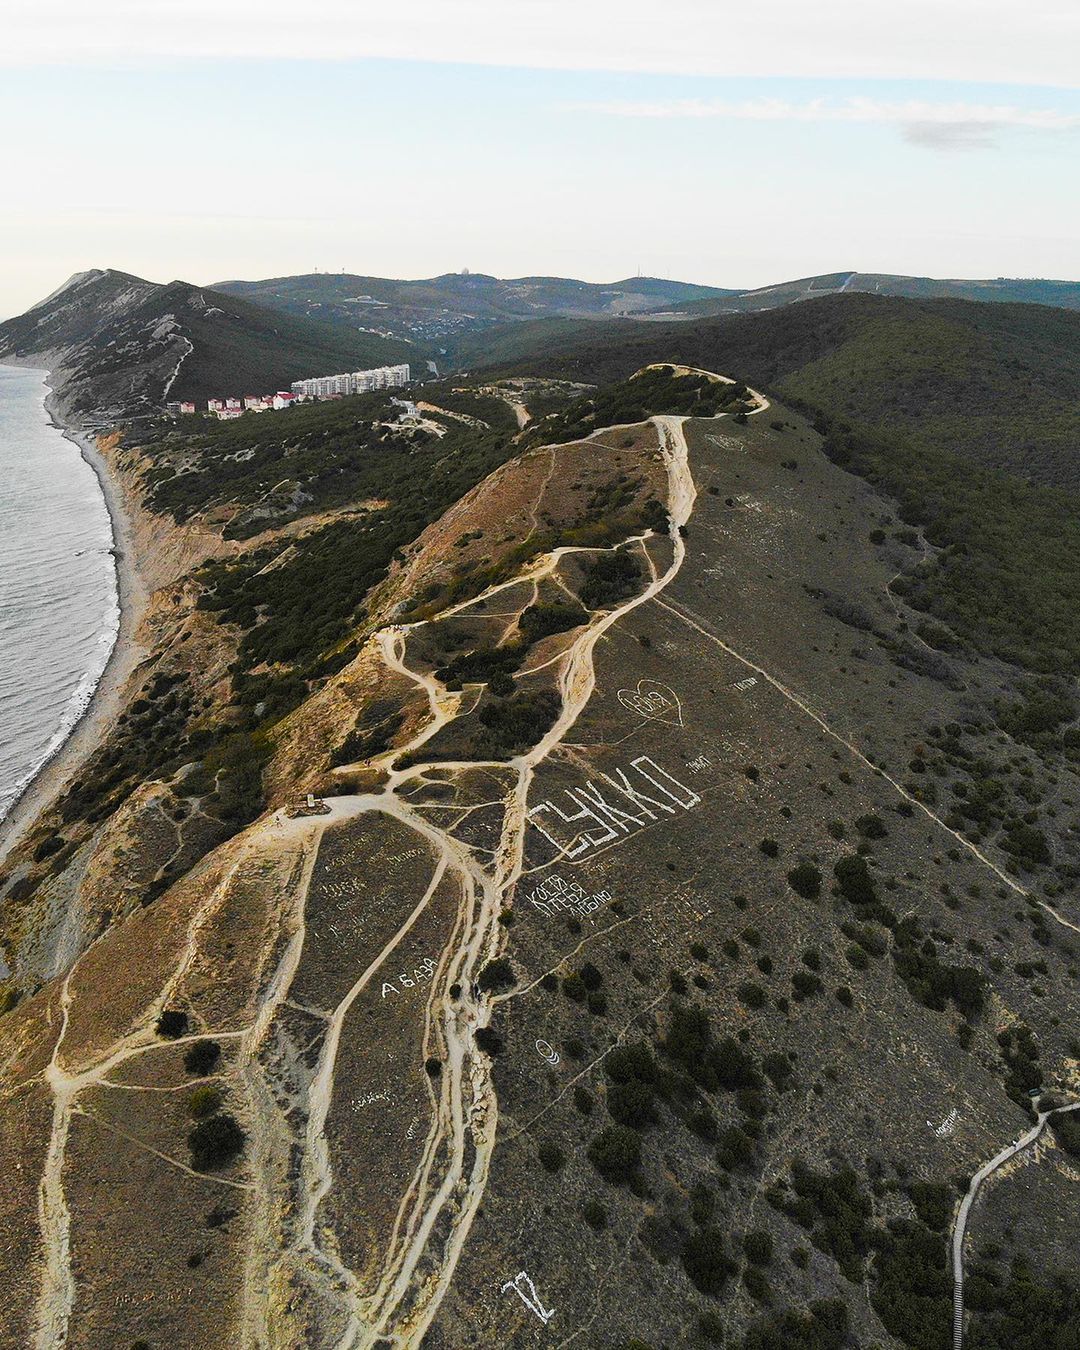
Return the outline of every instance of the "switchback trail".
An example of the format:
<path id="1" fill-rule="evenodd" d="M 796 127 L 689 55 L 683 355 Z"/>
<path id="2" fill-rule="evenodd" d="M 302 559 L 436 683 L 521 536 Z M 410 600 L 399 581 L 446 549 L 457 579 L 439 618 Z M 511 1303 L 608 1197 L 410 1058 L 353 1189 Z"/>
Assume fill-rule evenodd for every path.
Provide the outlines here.
<path id="1" fill-rule="evenodd" d="M 638 595 L 607 611 L 597 612 L 569 643 L 557 665 L 560 710 L 554 723 L 531 749 L 506 761 L 451 763 L 442 760 L 414 762 L 423 746 L 458 712 L 462 696 L 446 690 L 435 677 L 410 667 L 406 658 L 409 634 L 450 614 L 465 612 L 518 580 L 495 587 L 429 621 L 382 630 L 376 637 L 387 666 L 423 690 L 430 715 L 409 742 L 386 758 L 406 758 L 407 769 L 390 768 L 386 787 L 380 793 L 332 801 L 333 820 L 346 821 L 372 810 L 388 814 L 424 837 L 437 856 L 436 869 L 428 888 L 397 933 L 372 962 L 333 1013 L 308 1101 L 304 1154 L 305 1190 L 298 1243 L 322 1296 L 338 1300 L 343 1322 L 337 1350 L 387 1344 L 404 1347 L 418 1344 L 448 1288 L 484 1192 L 497 1129 L 498 1111 L 487 1058 L 475 1045 L 476 1032 L 489 1024 L 494 1001 L 476 985 L 482 965 L 499 953 L 507 937 L 498 919 L 521 874 L 528 796 L 535 770 L 562 740 L 590 700 L 595 684 L 593 652 L 602 634 L 632 610 L 654 598 L 679 571 L 686 551 L 679 529 L 689 518 L 696 497 L 681 417 L 653 417 L 667 474 L 672 559 Z M 461 897 L 452 953 L 433 983 L 425 1014 L 443 1063 L 431 1126 L 417 1167 L 405 1188 L 375 1288 L 365 1292 L 338 1259 L 331 1234 L 319 1230 L 319 1210 L 334 1185 L 325 1125 L 334 1089 L 334 1072 L 342 1025 L 352 1001 L 391 957 L 448 873 L 457 877 Z M 421 817 L 420 810 L 402 797 L 402 790 L 424 782 L 427 774 L 486 768 L 510 773 L 499 843 L 490 861 Z M 547 575 L 567 554 L 609 550 L 560 548 L 533 564 L 529 576 Z M 435 1228 L 448 1235 L 433 1243 Z"/>
<path id="2" fill-rule="evenodd" d="M 158 1093 L 185 1089 L 111 1080 L 110 1075 L 130 1060 L 210 1036 L 233 1047 L 232 1087 L 243 1096 L 249 1137 L 245 1180 L 195 1172 L 184 1162 L 118 1129 L 115 1134 L 204 1186 L 246 1190 L 255 1206 L 246 1241 L 238 1344 L 269 1350 L 299 1343 L 339 1350 L 418 1345 L 449 1287 L 484 1193 L 499 1120 L 489 1058 L 477 1045 L 477 1033 L 490 1023 L 494 999 L 478 987 L 479 972 L 505 946 L 508 931 L 498 921 L 522 872 L 528 795 L 536 771 L 574 725 L 595 691 L 595 645 L 614 624 L 659 596 L 684 564 L 682 531 L 696 498 L 682 416 L 651 417 L 667 479 L 669 561 L 662 571 L 645 546 L 651 531 L 602 549 L 563 547 L 532 561 L 513 579 L 418 624 L 385 626 L 370 638 L 387 669 L 422 691 L 428 711 L 410 741 L 382 757 L 385 783 L 380 791 L 332 798 L 326 815 L 292 818 L 279 811 L 256 822 L 226 846 L 229 866 L 193 900 L 186 931 L 159 992 L 133 1028 L 109 1045 L 72 1051 L 68 1020 L 80 996 L 81 959 L 72 966 L 60 989 L 61 1026 L 42 1078 L 52 1093 L 53 1119 L 39 1191 L 39 1219 L 43 1256 L 34 1331 L 34 1350 L 56 1350 L 65 1344 L 79 1296 L 71 1258 L 73 1222 L 66 1188 L 69 1138 L 75 1118 L 112 1130 L 112 1123 L 79 1107 L 89 1088 Z M 418 1050 L 443 1064 L 437 1082 L 427 1082 L 431 1121 L 370 1276 L 350 1270 L 333 1229 L 329 1202 L 336 1197 L 330 1122 L 340 1050 L 351 1011 L 439 895 L 455 896 L 457 906 L 427 994 Z M 464 697 L 409 661 L 409 639 L 416 630 L 466 611 L 521 580 L 555 576 L 561 558 L 639 548 L 649 565 L 641 593 L 589 617 L 550 663 L 560 705 L 555 721 L 531 748 L 502 762 L 423 760 L 422 747 L 461 712 Z M 343 994 L 329 1009 L 313 1008 L 294 992 L 308 943 L 308 896 L 325 831 L 381 815 L 407 829 L 432 859 L 426 883 L 404 907 L 398 928 L 364 962 Z M 164 1008 L 185 1002 L 188 982 L 214 940 L 213 924 L 249 867 L 273 880 L 269 932 L 258 960 L 260 993 L 245 1016 L 169 1041 L 155 1035 L 154 1022 Z M 475 801 L 461 809 L 502 808 L 497 843 L 491 851 L 472 846 L 425 816 L 423 790 L 429 783 L 453 781 L 468 800 L 471 774 L 502 782 L 497 801 Z M 309 1071 L 282 1060 L 286 1018 L 300 1012 L 320 1024 Z M 287 1155 L 297 1160 L 287 1196 L 281 1195 Z M 280 1291 L 292 1286 L 291 1310 L 282 1306 Z M 756 412 L 768 403 L 751 390 Z"/>

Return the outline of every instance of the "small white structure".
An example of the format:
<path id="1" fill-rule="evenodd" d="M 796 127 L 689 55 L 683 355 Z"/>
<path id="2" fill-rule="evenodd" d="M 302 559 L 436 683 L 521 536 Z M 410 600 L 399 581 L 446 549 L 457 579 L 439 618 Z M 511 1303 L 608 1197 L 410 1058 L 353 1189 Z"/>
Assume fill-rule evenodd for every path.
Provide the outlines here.
<path id="1" fill-rule="evenodd" d="M 219 413 L 224 410 L 225 404 L 223 400 L 218 398 L 210 398 L 208 401 L 208 411 L 211 413 Z"/>
<path id="2" fill-rule="evenodd" d="M 179 405 L 179 411 L 181 415 L 193 415 L 196 411 L 196 404 L 192 401 L 181 401 Z"/>
<path id="3" fill-rule="evenodd" d="M 297 400 L 297 394 L 286 391 L 279 391 L 273 395 L 272 405 L 275 410 L 281 410 L 291 406 Z"/>

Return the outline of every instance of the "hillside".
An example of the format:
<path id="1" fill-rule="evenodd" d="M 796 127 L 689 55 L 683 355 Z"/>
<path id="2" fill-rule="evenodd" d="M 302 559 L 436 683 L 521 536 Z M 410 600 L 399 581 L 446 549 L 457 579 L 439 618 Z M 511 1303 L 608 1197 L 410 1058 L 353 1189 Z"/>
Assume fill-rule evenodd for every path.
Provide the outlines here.
<path id="1" fill-rule="evenodd" d="M 493 330 L 502 332 L 511 324 L 537 318 L 602 317 L 660 309 L 727 294 L 719 288 L 641 277 L 603 284 L 553 277 L 526 277 L 506 280 L 479 273 L 452 273 L 425 280 L 406 281 L 345 274 L 319 273 L 254 281 L 217 282 L 216 289 L 285 312 L 434 345 L 455 364 L 471 361 L 473 344 Z"/>
<path id="2" fill-rule="evenodd" d="M 753 312 L 838 293 L 865 293 L 914 299 L 955 299 L 982 302 L 1039 304 L 1075 310 L 1080 308 L 1080 283 L 1036 278 L 1000 278 L 979 280 L 949 279 L 855 272 L 840 272 L 795 280 L 759 288 L 730 292 L 722 296 L 690 299 L 672 306 L 673 310 L 689 316 L 700 317 L 720 313 Z"/>
<path id="3" fill-rule="evenodd" d="M 1043 485 L 1080 490 L 1080 314 L 1027 305 L 984 305 L 955 301 L 912 301 L 845 294 L 759 314 L 664 324 L 615 323 L 547 334 L 541 325 L 513 336 L 504 361 L 511 369 L 540 370 L 586 381 L 619 378 L 649 360 L 668 358 L 732 369 L 826 414 L 880 433 L 899 433 L 921 449 L 948 449 L 988 467 L 1004 469 Z M 502 354 L 495 348 L 487 353 L 498 363 Z"/>
<path id="4" fill-rule="evenodd" d="M 629 357 L 589 347 L 519 376 L 428 384 L 416 419 L 375 395 L 222 425 L 150 422 L 101 442 L 128 505 L 150 601 L 122 717 L 2 863 L 0 909 L 10 976 L 0 986 L 1 1310 L 11 1343 L 53 1346 L 532 1347 L 564 1343 L 614 1350 L 724 1346 L 742 1350 L 952 1350 L 954 1309 L 949 1240 L 960 1218 L 966 1346 L 1070 1346 L 1080 1333 L 1080 1264 L 1074 1239 L 1079 1048 L 1080 705 L 1074 685 L 986 652 L 912 603 L 927 577 L 961 595 L 949 556 L 878 486 L 848 471 L 835 443 L 789 407 L 740 382 L 755 349 L 736 368 L 655 366 L 576 385 L 550 377 Z M 1056 614 L 1050 639 L 1067 646 L 1076 606 Z M 983 1180 L 979 1170 L 1018 1137 L 1017 1157 Z"/>
<path id="5" fill-rule="evenodd" d="M 0 360 L 50 368 L 57 410 L 66 418 L 106 425 L 121 417 L 146 414 L 159 409 L 165 400 L 270 391 L 306 376 L 418 358 L 409 344 L 270 312 L 261 307 L 178 281 L 161 286 L 120 272 L 94 270 L 79 275 L 23 315 L 0 324 Z"/>

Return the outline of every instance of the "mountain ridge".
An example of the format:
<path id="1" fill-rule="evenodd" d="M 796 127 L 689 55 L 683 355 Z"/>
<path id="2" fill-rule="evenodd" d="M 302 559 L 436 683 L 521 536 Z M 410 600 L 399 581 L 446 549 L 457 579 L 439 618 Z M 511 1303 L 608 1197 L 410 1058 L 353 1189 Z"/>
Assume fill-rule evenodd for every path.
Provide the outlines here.
<path id="1" fill-rule="evenodd" d="M 417 358 L 408 344 L 371 335 L 351 333 L 266 309 L 183 281 L 157 283 L 112 269 L 92 269 L 75 275 L 25 313 L 0 324 L 0 359 L 21 365 L 46 364 L 51 371 L 52 405 L 63 421 L 106 426 L 120 419 L 157 413 L 168 396 L 178 399 L 265 392 L 306 376 Z"/>

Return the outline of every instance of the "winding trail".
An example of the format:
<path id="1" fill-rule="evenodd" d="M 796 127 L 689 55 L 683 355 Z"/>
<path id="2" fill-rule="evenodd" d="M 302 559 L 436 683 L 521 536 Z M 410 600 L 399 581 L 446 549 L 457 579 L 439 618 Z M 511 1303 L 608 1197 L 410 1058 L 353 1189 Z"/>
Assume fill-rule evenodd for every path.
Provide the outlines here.
<path id="1" fill-rule="evenodd" d="M 1080 929 L 1062 916 L 1049 904 L 1018 883 L 976 845 L 948 825 L 938 813 L 914 796 L 896 779 L 877 765 L 873 764 L 854 742 L 833 728 L 827 720 L 791 689 L 762 666 L 740 652 L 711 630 L 706 621 L 678 602 L 660 599 L 656 603 L 759 676 L 813 721 L 866 767 L 885 781 L 910 804 L 921 811 L 969 853 L 976 858 L 1015 893 L 1036 903 L 1061 925 L 1076 931 Z"/>
<path id="2" fill-rule="evenodd" d="M 610 628 L 640 606 L 654 602 L 756 673 L 1020 894 L 1028 894 L 989 858 L 879 768 L 786 685 L 733 648 L 687 607 L 662 595 L 685 563 L 682 533 L 697 500 L 682 416 L 651 417 L 667 477 L 670 561 L 662 570 L 645 547 L 649 533 L 623 540 L 609 549 L 560 547 L 533 560 L 510 579 L 419 623 L 386 625 L 371 637 L 385 667 L 422 693 L 427 713 L 409 741 L 370 761 L 387 775 L 380 791 L 330 798 L 328 815 L 291 821 L 278 812 L 246 830 L 233 864 L 192 917 L 182 950 L 151 1011 L 160 1010 L 181 987 L 196 958 L 202 934 L 227 897 L 241 865 L 254 855 L 273 856 L 286 845 L 297 853 L 276 914 L 277 953 L 248 1026 L 201 1030 L 198 1036 L 235 1037 L 239 1083 L 254 1119 L 247 1181 L 230 1183 L 252 1189 L 255 1217 L 245 1260 L 241 1328 L 244 1346 L 282 1346 L 292 1331 L 281 1325 L 283 1287 L 310 1310 L 319 1339 L 302 1343 L 348 1350 L 417 1346 L 432 1323 L 459 1263 L 487 1185 L 500 1117 L 489 1060 L 475 1040 L 500 1000 L 478 988 L 479 971 L 507 945 L 508 933 L 499 920 L 522 874 L 528 799 L 537 768 L 565 741 L 595 691 L 595 646 Z M 377 1275 L 365 1284 L 343 1259 L 328 1210 L 334 1191 L 331 1120 L 339 1055 L 350 1012 L 441 893 L 457 897 L 451 933 L 434 970 L 423 1013 L 421 1053 L 436 1056 L 444 1066 L 436 1084 L 424 1079 L 432 1114 L 376 1261 Z M 636 547 L 645 553 L 649 571 L 643 591 L 610 610 L 595 612 L 548 665 L 555 667 L 560 708 L 553 725 L 526 752 L 503 761 L 423 760 L 422 748 L 475 702 L 475 688 L 451 692 L 432 674 L 409 665 L 409 634 L 486 603 L 505 590 L 554 575 L 562 557 Z M 404 907 L 398 926 L 333 1005 L 308 1011 L 319 1021 L 308 1076 L 287 1110 L 275 1090 L 282 1017 L 304 1006 L 292 994 L 304 960 L 309 892 L 324 831 L 369 816 L 387 816 L 406 828 L 430 853 L 425 889 Z M 53 1093 L 53 1124 L 38 1197 L 44 1259 L 33 1350 L 56 1350 L 65 1344 L 76 1296 L 71 1260 L 71 1220 L 62 1183 L 67 1143 L 81 1092 L 98 1085 L 151 1091 L 108 1081 L 109 1072 L 130 1058 L 163 1046 L 146 1025 L 83 1064 L 69 1065 L 63 1057 L 78 961 L 61 985 L 59 1034 L 43 1078 Z M 987 1176 L 1041 1135 L 1050 1113 L 978 1171 L 961 1208 L 953 1243 L 958 1337 L 963 1333 L 963 1241 L 974 1195 Z M 470 811 L 495 805 L 503 810 L 494 849 L 468 844 L 453 831 Z M 454 784 L 467 795 L 450 803 L 412 799 L 420 789 L 437 782 Z M 283 1201 L 281 1155 L 291 1151 L 296 1160 L 288 1201 Z M 486 774 L 501 784 L 468 800 L 469 776 Z M 770 402 L 751 389 L 752 413 L 765 412 Z M 555 474 L 557 447 L 552 459 L 545 486 Z M 1040 900 L 1058 922 L 1075 927 Z"/>
<path id="3" fill-rule="evenodd" d="M 430 1324 L 455 1271 L 485 1189 L 497 1129 L 498 1109 L 486 1056 L 476 1051 L 475 1034 L 489 1023 L 495 1000 L 475 986 L 480 968 L 501 950 L 507 936 L 498 919 L 522 872 L 528 794 L 537 767 L 558 746 L 586 706 L 595 688 L 594 650 L 603 633 L 634 609 L 654 599 L 681 569 L 686 549 L 678 528 L 688 521 L 696 495 L 681 417 L 653 417 L 667 474 L 672 560 L 637 596 L 593 616 L 563 651 L 557 677 L 561 704 L 557 720 L 530 750 L 507 761 L 452 763 L 441 761 L 412 763 L 405 769 L 390 768 L 385 789 L 362 797 L 333 799 L 332 819 L 352 819 L 368 811 L 386 812 L 425 837 L 436 853 L 436 867 L 426 893 L 334 1012 L 309 1099 L 300 1244 L 325 1274 L 320 1289 L 342 1306 L 344 1328 L 335 1345 L 340 1350 L 387 1344 L 403 1347 L 417 1344 Z M 376 1287 L 366 1294 L 318 1233 L 317 1210 L 334 1185 L 325 1125 L 333 1093 L 335 1064 L 342 1023 L 353 1001 L 410 930 L 448 872 L 459 877 L 461 897 L 454 952 L 433 983 L 427 1023 L 442 1044 L 443 1071 L 433 1119 L 417 1168 L 404 1191 Z M 510 775 L 498 848 L 489 864 L 449 832 L 429 823 L 399 793 L 433 774 L 457 768 L 473 771 L 487 769 Z M 412 669 L 406 662 L 407 635 L 421 624 L 382 629 L 377 638 L 386 665 L 423 690 L 430 715 L 409 744 L 389 756 L 410 758 L 456 715 L 462 695 L 446 691 L 435 677 Z M 609 550 L 559 548 L 538 561 L 529 575 L 547 574 L 566 554 Z M 522 578 L 516 577 L 425 623 L 483 602 Z M 432 1238 L 437 1226 L 448 1234 L 435 1253 Z"/>
<path id="4" fill-rule="evenodd" d="M 194 344 L 186 337 L 181 334 L 181 339 L 186 345 L 186 349 L 179 357 L 175 367 L 165 383 L 162 393 L 162 403 L 167 399 L 172 387 L 179 375 L 183 363 L 195 350 Z"/>
<path id="5" fill-rule="evenodd" d="M 962 1350 L 964 1326 L 963 1251 L 966 1233 L 972 1207 L 977 1194 L 984 1181 L 1006 1163 L 1038 1140 L 1051 1117 L 1080 1109 L 1080 1101 L 1039 1113 L 1035 1124 L 1017 1139 L 998 1152 L 975 1173 L 959 1209 L 954 1225 L 951 1244 L 954 1292 L 953 1297 L 953 1350 Z"/>

